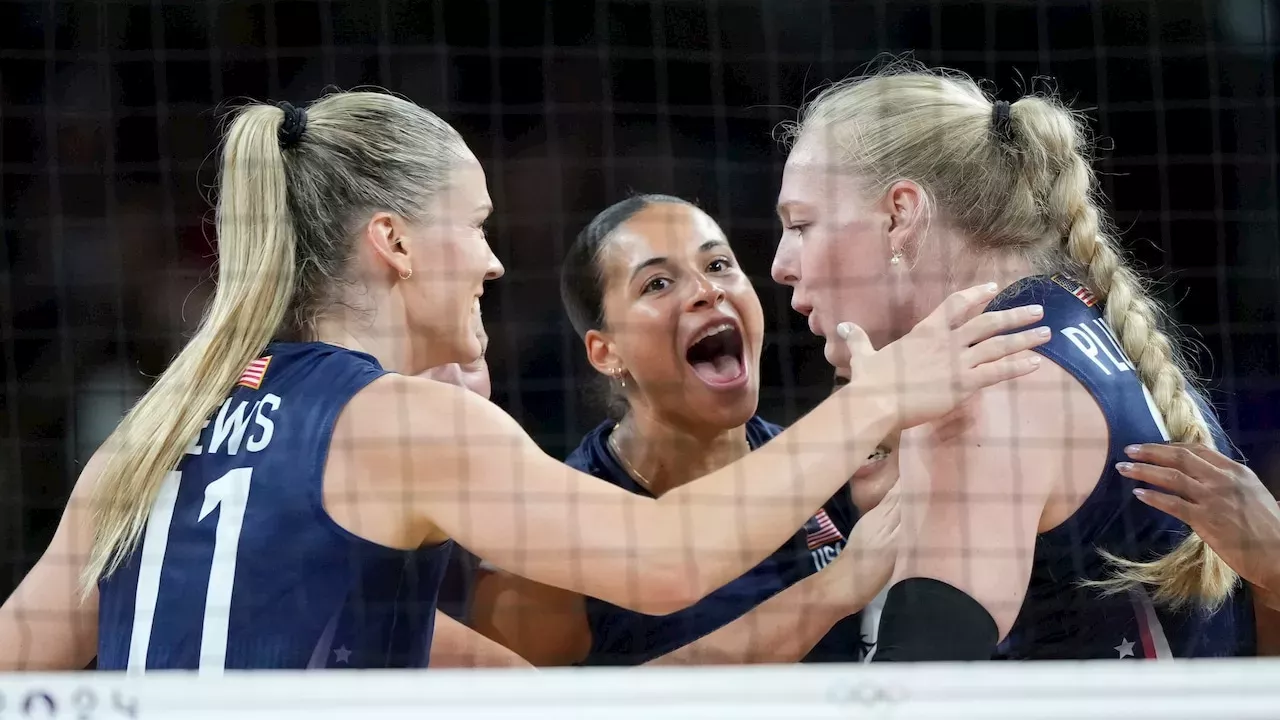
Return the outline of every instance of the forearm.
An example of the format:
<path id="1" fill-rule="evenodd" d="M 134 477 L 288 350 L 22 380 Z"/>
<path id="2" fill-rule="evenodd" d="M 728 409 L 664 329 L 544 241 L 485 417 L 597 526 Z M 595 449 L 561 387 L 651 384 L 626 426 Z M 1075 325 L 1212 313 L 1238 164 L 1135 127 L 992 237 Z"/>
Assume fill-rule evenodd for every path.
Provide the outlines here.
<path id="1" fill-rule="evenodd" d="M 648 665 L 730 665 L 798 662 L 827 634 L 836 622 L 861 608 L 865 603 L 851 605 L 848 597 L 840 598 L 830 591 L 830 582 L 815 574 L 775 595 L 743 616 L 690 644 L 650 661 Z"/>
<path id="2" fill-rule="evenodd" d="M 435 629 L 431 647 L 429 666 L 434 669 L 445 668 L 459 668 L 532 667 L 529 663 L 511 650 L 467 627 L 442 612 L 437 611 Z"/>
<path id="3" fill-rule="evenodd" d="M 897 424 L 891 400 L 881 391 L 856 382 L 845 387 L 763 447 L 709 476 L 666 493 L 656 502 L 655 522 L 646 528 L 663 541 L 664 561 L 680 563 L 676 569 L 691 579 L 699 599 L 743 573 L 772 553 L 853 475 Z"/>

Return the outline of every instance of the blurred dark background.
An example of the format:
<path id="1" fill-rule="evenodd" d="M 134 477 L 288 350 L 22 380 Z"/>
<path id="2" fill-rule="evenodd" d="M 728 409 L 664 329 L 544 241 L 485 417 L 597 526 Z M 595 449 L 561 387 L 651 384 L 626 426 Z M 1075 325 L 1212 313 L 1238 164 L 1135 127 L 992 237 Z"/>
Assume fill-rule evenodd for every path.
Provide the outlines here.
<path id="1" fill-rule="evenodd" d="M 497 210 L 490 238 L 509 272 L 484 296 L 496 397 L 550 452 L 562 456 L 603 414 L 578 393 L 588 369 L 560 306 L 554 278 L 563 249 L 592 214 L 633 191 L 670 193 L 694 199 L 721 222 L 759 289 L 772 333 L 765 352 L 762 415 L 787 423 L 828 392 L 831 376 L 818 348 L 767 273 L 780 228 L 772 210 L 784 156 L 771 134 L 820 83 L 856 72 L 881 53 L 912 52 L 918 60 L 963 69 L 990 81 L 1011 101 L 1038 76 L 1053 76 L 1062 95 L 1087 111 L 1102 144 L 1100 164 L 1110 208 L 1136 258 L 1150 271 L 1190 334 L 1229 433 L 1264 478 L 1274 478 L 1280 411 L 1280 243 L 1277 239 L 1276 43 L 1280 6 L 1276 0 L 1109 0 L 950 2 L 775 0 L 546 0 L 183 2 L 168 0 L 0 0 L 0 209 L 3 225 L 0 288 L 0 593 L 3 598 L 47 544 L 80 465 L 191 331 L 209 291 L 213 253 L 209 206 L 220 112 L 243 98 L 308 102 L 330 87 L 383 86 L 434 110 L 458 128 L 486 166 Z"/>

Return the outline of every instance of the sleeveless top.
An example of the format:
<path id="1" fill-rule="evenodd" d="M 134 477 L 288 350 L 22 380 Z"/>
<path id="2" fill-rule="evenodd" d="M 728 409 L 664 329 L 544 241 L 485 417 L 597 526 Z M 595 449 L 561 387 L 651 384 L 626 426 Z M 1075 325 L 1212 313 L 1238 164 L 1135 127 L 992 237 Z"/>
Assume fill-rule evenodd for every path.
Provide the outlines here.
<path id="1" fill-rule="evenodd" d="M 662 617 L 633 612 L 594 598 L 586 597 L 586 610 L 592 637 L 591 649 L 582 665 L 640 665 L 693 642 L 744 615 L 770 597 L 824 568 L 840 553 L 858 516 L 847 488 L 843 488 L 785 544 L 763 562 L 690 607 Z M 630 477 L 611 452 L 606 441 L 616 424 L 607 421 L 588 433 L 566 460 L 566 464 L 636 494 L 649 496 L 649 492 Z M 853 662 L 861 658 L 860 626 L 856 615 L 841 619 L 804 659 L 809 662 Z M 749 444 L 754 451 L 782 431 L 781 427 L 752 416 L 745 427 Z"/>
<path id="2" fill-rule="evenodd" d="M 359 538 L 337 525 L 322 507 L 323 474 L 336 419 L 352 397 L 386 372 L 372 356 L 321 343 L 274 343 L 246 369 L 225 401 L 215 410 L 174 471 L 167 476 L 151 510 L 142 542 L 122 567 L 99 583 L 99 669 L 136 671 L 176 669 L 218 673 L 224 669 L 385 668 L 427 666 L 439 587 L 453 542 L 412 551 L 387 548 Z"/>
<path id="3" fill-rule="evenodd" d="M 1251 600 L 1247 589 L 1238 589 L 1226 606 L 1212 613 L 1197 607 L 1176 611 L 1154 605 L 1145 589 L 1106 598 L 1094 589 L 1079 586 L 1081 581 L 1107 579 L 1110 571 L 1099 549 L 1127 559 L 1149 559 L 1170 552 L 1190 531 L 1184 523 L 1137 500 L 1131 493 L 1136 484 L 1116 471 L 1115 464 L 1127 459 L 1122 449 L 1129 444 L 1167 441 L 1169 437 L 1160 412 L 1104 318 L 1094 296 L 1085 286 L 1066 275 L 1028 277 L 1007 289 L 988 306 L 988 312 L 1037 302 L 1045 308 L 1041 324 L 1052 328 L 1052 339 L 1035 350 L 1077 379 L 1096 400 L 1110 432 L 1107 458 L 1094 489 L 1077 511 L 1061 525 L 1037 536 L 1028 592 L 1012 630 L 998 648 L 997 659 L 1150 659 L 1176 657 L 1216 657 L 1254 654 L 1254 629 Z M 1231 448 L 1212 410 L 1201 400 L 1201 411 L 1213 431 L 1219 449 Z M 1051 416 L 1042 421 L 1061 424 Z"/>

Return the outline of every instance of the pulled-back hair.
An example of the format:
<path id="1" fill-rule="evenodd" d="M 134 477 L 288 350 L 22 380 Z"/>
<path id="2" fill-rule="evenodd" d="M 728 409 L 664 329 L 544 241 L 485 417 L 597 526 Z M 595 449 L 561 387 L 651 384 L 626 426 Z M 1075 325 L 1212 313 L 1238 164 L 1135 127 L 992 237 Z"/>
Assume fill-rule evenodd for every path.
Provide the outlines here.
<path id="1" fill-rule="evenodd" d="M 860 181 L 868 194 L 875 197 L 903 178 L 917 183 L 926 193 L 932 216 L 963 233 L 971 251 L 1017 253 L 1042 272 L 1070 272 L 1103 302 L 1104 315 L 1153 398 L 1173 441 L 1214 444 L 1213 436 L 1197 405 L 1197 391 L 1186 361 L 1172 335 L 1164 307 L 1150 295 L 1142 278 L 1130 266 L 1100 206 L 1085 121 L 1051 94 L 1027 96 L 1001 107 L 968 76 L 899 62 L 869 76 L 835 84 L 819 94 L 803 111 L 799 122 L 784 128 L 788 142 L 820 131 L 839 155 L 832 163 Z M 1115 570 L 1114 577 L 1092 583 L 1111 593 L 1142 585 L 1153 586 L 1155 600 L 1172 607 L 1194 602 L 1214 609 L 1230 596 L 1238 576 L 1193 532 L 1169 554 L 1147 562 L 1106 555 Z"/>
<path id="2" fill-rule="evenodd" d="M 589 330 L 605 328 L 604 304 L 605 284 L 601 257 L 615 231 L 634 216 L 652 205 L 670 203 L 692 206 L 687 200 L 663 194 L 639 194 L 627 198 L 614 204 L 597 214 L 579 234 L 567 252 L 562 264 L 560 280 L 560 292 L 563 306 L 576 332 L 583 339 Z M 612 380 L 606 380 L 603 390 L 592 394 L 600 396 L 598 400 L 612 419 L 620 419 L 627 411 L 625 396 Z"/>
<path id="3" fill-rule="evenodd" d="M 274 339 L 310 340 L 315 338 L 315 320 L 334 302 L 339 285 L 346 280 L 357 229 L 373 211 L 390 211 L 410 220 L 423 220 L 427 202 L 448 180 L 450 169 L 468 153 L 459 134 L 436 115 L 408 101 L 378 92 L 332 93 L 303 110 L 254 103 L 238 110 L 229 124 L 222 150 L 216 212 L 218 259 L 216 291 L 202 321 L 192 339 L 104 442 L 105 466 L 92 491 L 93 546 L 81 579 L 85 591 L 118 567 L 136 547 L 152 505 L 166 477 L 244 369 Z"/>

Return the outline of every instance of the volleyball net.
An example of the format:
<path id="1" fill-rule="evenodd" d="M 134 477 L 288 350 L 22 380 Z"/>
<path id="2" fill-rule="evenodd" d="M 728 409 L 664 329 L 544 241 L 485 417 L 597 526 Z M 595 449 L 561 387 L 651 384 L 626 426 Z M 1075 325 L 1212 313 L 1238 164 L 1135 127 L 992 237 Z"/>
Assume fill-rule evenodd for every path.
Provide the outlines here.
<path id="1" fill-rule="evenodd" d="M 508 274 L 484 298 L 494 398 L 553 456 L 564 457 L 604 414 L 582 385 L 593 372 L 560 304 L 556 276 L 567 245 L 596 212 L 635 192 L 658 192 L 693 199 L 720 223 L 759 292 L 768 330 L 761 365 L 760 415 L 786 425 L 830 393 L 831 372 L 815 339 L 768 272 L 780 229 L 774 210 L 784 158 L 774 132 L 821 83 L 855 74 L 886 53 L 967 71 L 1012 100 L 1050 78 L 1065 100 L 1085 111 L 1099 142 L 1102 189 L 1130 254 L 1163 283 L 1157 288 L 1189 335 L 1226 430 L 1265 482 L 1280 478 L 1280 344 L 1277 231 L 1276 37 L 1280 15 L 1276 0 L 989 0 L 985 2 L 765 0 L 434 1 L 2 0 L 0 182 L 4 243 L 0 261 L 0 597 L 5 597 L 46 547 L 82 464 L 190 334 L 209 292 L 212 262 L 207 202 L 220 108 L 243 97 L 304 103 L 335 87 L 382 86 L 437 112 L 457 128 L 484 164 L 495 209 L 489 237 Z M 103 675 L 0 677 L 0 718 L 403 717 L 976 717 L 1274 718 L 1280 705 L 1280 664 L 1242 661 L 918 667 L 823 666 L 514 672 L 450 671 L 306 675 L 230 673 L 214 682 L 181 675 L 138 679 Z M 441 607 L 465 620 L 473 566 L 462 565 L 447 580 Z"/>
<path id="2" fill-rule="evenodd" d="M 986 720 L 1076 720 L 1080 718 L 1124 718 L 1131 720 L 1273 719 L 1280 702 L 1280 662 L 1235 660 L 1156 663 L 1065 663 L 884 666 L 764 666 L 735 668 L 502 670 L 446 670 L 425 672 L 231 673 L 218 679 L 159 674 L 136 679 L 113 675 L 0 677 L 0 717 L 93 720 L 199 720 L 234 717 L 250 720 L 322 720 L 358 717 L 392 720 L 427 717 L 466 720 L 521 718 L 556 720 L 683 718 L 745 720 L 805 717 L 817 720 L 925 720 L 935 718 Z"/>

